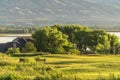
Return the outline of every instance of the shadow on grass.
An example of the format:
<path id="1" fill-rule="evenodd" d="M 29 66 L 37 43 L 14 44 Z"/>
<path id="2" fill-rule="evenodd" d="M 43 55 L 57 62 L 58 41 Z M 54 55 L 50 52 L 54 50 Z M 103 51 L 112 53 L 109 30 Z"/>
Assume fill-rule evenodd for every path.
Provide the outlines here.
<path id="1" fill-rule="evenodd" d="M 12 64 L 10 63 L 5 61 L 1 61 L 3 62 L 0 62 L 0 66 L 7 66 Z"/>
<path id="2" fill-rule="evenodd" d="M 67 59 L 65 58 L 70 59 L 74 59 L 76 57 L 68 56 L 62 56 L 56 55 L 52 55 L 46 56 L 48 55 L 43 55 L 43 57 L 52 58 L 62 58 Z"/>
<path id="3" fill-rule="evenodd" d="M 95 63 L 99 63 L 104 61 L 60 61 L 58 62 L 49 62 L 46 64 L 66 64 L 64 65 L 71 64 L 84 64 Z"/>
<path id="4" fill-rule="evenodd" d="M 82 72 L 80 73 L 91 72 L 97 72 L 99 70 L 95 69 L 84 68 L 80 68 L 78 69 L 67 69 L 63 70 L 63 71 L 71 73 L 77 73 Z"/>
<path id="5" fill-rule="evenodd" d="M 94 66 L 98 68 L 101 68 L 106 69 L 104 68 L 111 69 L 120 69 L 119 65 L 120 67 L 120 64 L 108 63 L 102 63 L 104 64 L 94 65 Z"/>
<path id="6" fill-rule="evenodd" d="M 40 55 L 44 55 L 41 53 L 22 53 L 18 54 L 13 54 L 10 56 L 15 57 L 31 57 Z"/>

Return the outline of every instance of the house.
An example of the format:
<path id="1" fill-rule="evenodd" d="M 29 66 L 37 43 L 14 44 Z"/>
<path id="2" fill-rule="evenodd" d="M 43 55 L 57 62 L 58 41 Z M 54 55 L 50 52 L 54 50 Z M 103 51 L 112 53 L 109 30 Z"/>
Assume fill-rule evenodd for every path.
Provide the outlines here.
<path id="1" fill-rule="evenodd" d="M 7 48 L 16 47 L 20 48 L 21 51 L 24 46 L 25 46 L 26 42 L 33 42 L 32 38 L 29 36 L 25 36 L 23 37 L 18 37 L 13 40 L 13 41 L 5 43 L 0 43 L 0 52 L 4 53 L 9 49 Z"/>

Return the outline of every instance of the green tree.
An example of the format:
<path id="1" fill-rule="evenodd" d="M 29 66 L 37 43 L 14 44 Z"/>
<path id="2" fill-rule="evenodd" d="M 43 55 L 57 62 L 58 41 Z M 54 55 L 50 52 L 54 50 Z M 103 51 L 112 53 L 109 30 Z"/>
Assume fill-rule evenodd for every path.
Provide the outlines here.
<path id="1" fill-rule="evenodd" d="M 115 53 L 113 54 L 118 53 L 120 52 L 118 50 L 119 46 L 119 38 L 118 37 L 114 35 L 110 35 L 110 53 Z"/>
<path id="2" fill-rule="evenodd" d="M 73 43 L 76 42 L 74 40 L 75 36 L 75 32 L 81 30 L 90 30 L 88 27 L 75 24 L 69 25 L 63 25 L 58 24 L 51 26 L 56 28 L 64 34 L 68 35 L 69 39 L 68 37 L 68 40 Z"/>
<path id="3" fill-rule="evenodd" d="M 39 52 L 40 51 L 48 52 L 55 53 L 64 53 L 65 51 L 66 46 L 69 46 L 69 44 L 72 44 L 67 40 L 68 36 L 64 34 L 60 31 L 58 31 L 58 29 L 54 27 L 55 28 L 48 27 L 44 27 L 46 28 L 43 28 L 37 31 L 33 34 L 33 38 L 36 46 Z"/>
<path id="4" fill-rule="evenodd" d="M 27 42 L 24 47 L 23 46 L 22 52 L 28 53 L 32 53 L 36 52 L 36 48 L 32 42 Z"/>
<path id="5" fill-rule="evenodd" d="M 98 53 L 103 53 L 101 54 L 105 53 L 109 53 L 110 43 L 109 38 L 109 34 L 107 33 L 103 30 L 94 30 L 92 33 L 92 41 L 93 39 L 92 43 L 92 47 L 93 45 L 92 50 Z"/>
<path id="6" fill-rule="evenodd" d="M 86 50 L 88 46 L 88 39 L 89 31 L 91 31 L 88 27 L 74 24 L 70 25 L 60 25 L 58 24 L 51 27 L 55 27 L 63 33 L 67 35 L 68 35 L 68 41 L 70 41 L 72 43 L 77 45 L 76 50 L 77 48 L 82 52 L 80 53 L 85 52 L 86 52 Z"/>
<path id="7" fill-rule="evenodd" d="M 78 30 L 78 28 L 74 33 L 74 40 L 77 45 L 78 49 L 80 50 L 82 54 L 87 53 L 88 53 L 88 49 L 93 45 L 91 45 L 92 41 L 91 34 L 92 30 L 86 27 L 83 27 Z"/>
<path id="8" fill-rule="evenodd" d="M 48 41 L 48 30 L 43 28 L 42 28 L 38 30 L 32 35 L 32 36 L 34 40 L 35 45 L 38 51 L 47 51 L 48 45 L 47 47 Z"/>

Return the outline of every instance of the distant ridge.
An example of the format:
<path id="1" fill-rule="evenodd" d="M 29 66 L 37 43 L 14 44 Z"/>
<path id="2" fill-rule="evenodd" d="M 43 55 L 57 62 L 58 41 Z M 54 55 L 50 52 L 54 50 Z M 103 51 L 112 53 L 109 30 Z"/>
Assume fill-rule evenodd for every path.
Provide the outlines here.
<path id="1" fill-rule="evenodd" d="M 4 25 L 32 25 L 37 24 L 41 25 L 48 24 L 63 23 L 70 24 L 74 23 L 81 24 L 120 24 L 120 0 L 0 0 L 0 24 Z"/>

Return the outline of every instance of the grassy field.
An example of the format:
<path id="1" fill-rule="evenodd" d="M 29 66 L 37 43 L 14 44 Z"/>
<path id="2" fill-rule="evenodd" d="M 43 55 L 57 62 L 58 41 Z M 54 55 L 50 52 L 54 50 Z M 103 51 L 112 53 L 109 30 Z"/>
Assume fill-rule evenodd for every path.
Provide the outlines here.
<path id="1" fill-rule="evenodd" d="M 47 60 L 45 64 L 43 63 L 45 62 L 37 62 L 35 61 L 35 57 L 25 57 L 23 58 L 27 60 L 24 62 L 19 62 L 20 57 L 13 57 L 1 54 L 0 55 L 0 80 L 120 80 L 120 56 L 118 55 L 111 55 L 103 56 L 105 55 L 97 56 L 86 56 L 68 55 L 60 55 L 54 54 L 46 55 L 42 55 L 41 58 L 45 58 Z"/>

